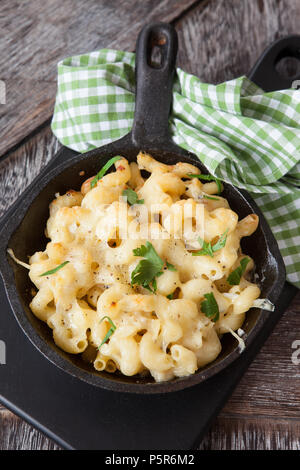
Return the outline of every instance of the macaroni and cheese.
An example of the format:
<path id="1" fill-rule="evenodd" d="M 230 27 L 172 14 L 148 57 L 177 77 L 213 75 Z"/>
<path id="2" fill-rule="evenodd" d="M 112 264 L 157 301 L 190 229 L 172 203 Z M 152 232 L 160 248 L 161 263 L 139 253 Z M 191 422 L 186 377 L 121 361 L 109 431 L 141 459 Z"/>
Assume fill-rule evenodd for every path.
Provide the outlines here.
<path id="1" fill-rule="evenodd" d="M 33 254 L 29 261 L 29 275 L 37 290 L 30 305 L 32 312 L 52 329 L 55 343 L 67 353 L 82 354 L 84 360 L 91 362 L 97 371 L 120 372 L 128 376 L 150 374 L 158 382 L 194 374 L 198 369 L 215 360 L 221 351 L 221 336 L 229 331 L 239 338 L 235 332 L 241 328 L 246 314 L 260 294 L 260 288 L 249 278 L 254 266 L 253 260 L 241 252 L 240 238 L 250 236 L 258 227 L 258 215 L 251 214 L 239 221 L 236 213 L 230 209 L 228 201 L 219 195 L 222 190 L 220 181 L 207 175 L 202 175 L 196 166 L 184 162 L 173 165 L 162 164 L 143 152 L 138 154 L 136 163 L 130 163 L 123 157 L 114 158 L 115 171 L 90 178 L 83 183 L 80 191 L 71 190 L 62 195 L 57 194 L 50 206 L 50 214 L 45 233 L 50 240 L 44 251 Z"/>

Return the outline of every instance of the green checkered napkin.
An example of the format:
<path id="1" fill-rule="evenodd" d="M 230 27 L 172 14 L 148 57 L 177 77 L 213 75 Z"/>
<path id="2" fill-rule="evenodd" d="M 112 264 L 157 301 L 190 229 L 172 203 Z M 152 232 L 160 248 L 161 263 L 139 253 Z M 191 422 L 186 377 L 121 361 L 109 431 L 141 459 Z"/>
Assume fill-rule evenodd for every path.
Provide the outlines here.
<path id="1" fill-rule="evenodd" d="M 268 221 L 277 240 L 286 265 L 288 280 L 300 288 L 300 91 L 292 89 L 266 93 L 244 76 L 215 86 L 203 83 L 196 77 L 185 72 L 178 68 L 173 90 L 173 107 L 169 125 L 173 140 L 179 145 L 194 152 L 212 174 L 223 180 L 249 191 Z M 58 63 L 58 90 L 52 124 L 52 130 L 61 143 L 79 152 L 84 152 L 108 143 L 125 135 L 132 127 L 135 99 L 135 55 L 127 52 L 104 49 L 83 55 L 68 58 Z"/>

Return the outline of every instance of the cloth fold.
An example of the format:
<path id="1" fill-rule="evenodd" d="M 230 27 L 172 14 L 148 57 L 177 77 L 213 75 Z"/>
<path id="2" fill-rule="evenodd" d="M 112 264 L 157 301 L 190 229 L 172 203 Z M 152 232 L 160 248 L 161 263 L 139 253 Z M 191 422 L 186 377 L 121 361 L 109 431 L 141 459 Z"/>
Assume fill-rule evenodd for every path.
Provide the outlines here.
<path id="1" fill-rule="evenodd" d="M 216 85 L 202 83 L 200 79 L 177 68 L 174 82 L 172 110 L 169 121 L 170 133 L 175 143 L 195 153 L 213 175 L 240 188 L 248 190 L 264 214 L 277 240 L 286 265 L 288 281 L 300 288 L 300 90 L 291 89 L 266 93 L 245 76 Z M 133 122 L 135 99 L 135 53 L 103 49 L 92 53 L 66 58 L 58 64 L 58 89 L 51 129 L 62 144 L 79 152 L 85 152 L 118 139 L 130 131 Z"/>

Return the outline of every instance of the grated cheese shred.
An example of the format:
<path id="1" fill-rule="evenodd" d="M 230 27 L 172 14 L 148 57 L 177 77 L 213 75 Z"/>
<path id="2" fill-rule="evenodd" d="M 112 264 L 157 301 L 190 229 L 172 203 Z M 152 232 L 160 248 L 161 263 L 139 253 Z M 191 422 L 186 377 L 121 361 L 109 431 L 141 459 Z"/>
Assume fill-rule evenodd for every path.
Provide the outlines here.
<path id="1" fill-rule="evenodd" d="M 14 254 L 13 250 L 9 248 L 8 250 L 7 248 L 7 252 L 14 261 L 18 264 L 24 267 L 25 268 L 30 270 L 31 268 L 32 267 L 28 264 L 24 262 L 23 262 L 17 258 L 16 257 Z"/>

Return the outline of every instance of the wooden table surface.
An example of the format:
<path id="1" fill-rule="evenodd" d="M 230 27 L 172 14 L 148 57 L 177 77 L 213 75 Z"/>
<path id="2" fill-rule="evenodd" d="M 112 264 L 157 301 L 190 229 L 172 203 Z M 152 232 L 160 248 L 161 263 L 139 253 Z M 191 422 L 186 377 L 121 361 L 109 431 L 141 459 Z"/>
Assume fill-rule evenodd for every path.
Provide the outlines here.
<path id="1" fill-rule="evenodd" d="M 216 83 L 247 73 L 263 50 L 274 40 L 287 34 L 299 32 L 300 18 L 300 0 L 135 0 L 63 0 L 2 0 L 0 6 L 0 79 L 6 83 L 6 105 L 0 104 L 0 214 L 1 216 L 51 158 L 59 146 L 51 132 L 49 124 L 53 110 L 56 88 L 56 62 L 64 57 L 105 47 L 133 50 L 139 29 L 147 21 L 169 21 L 175 25 L 179 36 L 178 66 L 197 75 L 204 81 Z M 201 445 L 201 449 L 300 449 L 300 365 L 294 365 L 291 359 L 293 342 L 300 339 L 300 292 L 298 294 L 230 398 Z M 0 449 L 60 449 L 54 443 L 0 405 Z"/>

